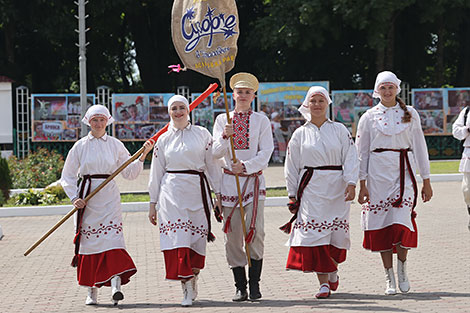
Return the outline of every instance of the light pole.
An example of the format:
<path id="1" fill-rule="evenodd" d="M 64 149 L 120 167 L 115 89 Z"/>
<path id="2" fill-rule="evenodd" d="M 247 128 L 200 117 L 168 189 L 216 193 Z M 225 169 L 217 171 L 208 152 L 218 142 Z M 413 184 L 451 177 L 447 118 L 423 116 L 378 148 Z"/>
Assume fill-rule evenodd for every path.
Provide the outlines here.
<path id="1" fill-rule="evenodd" d="M 79 34 L 79 43 L 75 45 L 77 45 L 79 49 L 79 65 L 80 87 L 80 97 L 81 113 L 82 119 L 87 109 L 87 89 L 86 66 L 86 47 L 89 43 L 86 42 L 86 38 L 85 34 L 89 29 L 85 28 L 85 19 L 89 16 L 85 14 L 85 5 L 89 2 L 84 0 L 77 0 L 79 1 L 74 3 L 78 6 L 78 16 L 74 16 L 78 19 L 78 30 L 74 30 Z M 87 135 L 87 127 L 82 122 L 81 128 L 80 137 L 83 137 Z"/>

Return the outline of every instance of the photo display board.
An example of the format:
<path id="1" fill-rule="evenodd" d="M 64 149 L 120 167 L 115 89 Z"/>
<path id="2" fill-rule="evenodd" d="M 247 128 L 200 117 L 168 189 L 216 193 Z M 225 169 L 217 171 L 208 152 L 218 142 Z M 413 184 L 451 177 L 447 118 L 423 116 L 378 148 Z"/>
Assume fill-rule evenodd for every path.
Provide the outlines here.
<path id="1" fill-rule="evenodd" d="M 168 123 L 170 119 L 168 114 L 167 101 L 175 94 L 171 93 L 161 93 L 157 94 L 113 94 L 112 99 L 112 106 L 113 110 L 112 114 L 115 120 L 113 127 L 113 133 L 115 137 L 123 141 L 145 141 Z"/>
<path id="2" fill-rule="evenodd" d="M 357 130 L 357 125 L 362 114 L 370 108 L 379 103 L 379 99 L 372 97 L 373 90 L 344 90 L 340 91 L 332 91 L 333 111 L 333 120 L 343 123 L 354 137 Z"/>
<path id="3" fill-rule="evenodd" d="M 329 91 L 329 81 L 314 81 L 312 82 L 276 82 L 260 83 L 258 93 L 258 112 L 264 113 L 271 121 L 273 129 L 273 133 L 279 128 L 287 129 L 291 133 L 296 129 L 305 123 L 305 121 L 297 109 L 302 103 L 310 87 L 315 86 L 320 86 Z"/>
<path id="4" fill-rule="evenodd" d="M 76 94 L 31 94 L 32 118 L 31 117 L 32 142 L 72 142 L 78 140 L 81 124 L 81 114 L 80 95 Z M 94 104 L 96 98 L 92 93 L 87 96 L 87 108 Z"/>

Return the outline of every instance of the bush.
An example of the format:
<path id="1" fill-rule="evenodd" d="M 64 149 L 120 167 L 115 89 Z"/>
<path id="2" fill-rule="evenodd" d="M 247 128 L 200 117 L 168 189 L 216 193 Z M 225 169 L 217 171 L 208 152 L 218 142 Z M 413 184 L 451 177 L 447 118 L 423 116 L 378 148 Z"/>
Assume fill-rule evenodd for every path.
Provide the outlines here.
<path id="1" fill-rule="evenodd" d="M 13 156 L 8 159 L 8 164 L 9 166 L 13 184 L 13 188 L 42 188 L 56 181 L 60 178 L 64 163 L 63 156 L 54 151 L 50 152 L 44 148 L 39 148 L 38 150 L 29 154 L 25 159 L 21 160 Z"/>
<path id="2" fill-rule="evenodd" d="M 46 188 L 44 191 L 45 193 L 49 194 L 54 195 L 60 200 L 67 198 L 67 196 L 64 190 L 61 185 L 54 185 L 56 186 L 51 186 Z"/>
<path id="3" fill-rule="evenodd" d="M 10 188 L 11 190 L 12 184 L 12 180 L 10 176 L 10 172 L 8 164 L 8 162 L 4 159 L 0 157 L 0 190 L 3 198 L 4 199 L 0 200 L 0 205 L 3 205 L 9 198 Z"/>
<path id="4" fill-rule="evenodd" d="M 39 204 L 49 205 L 58 203 L 60 201 L 56 195 L 47 193 L 44 191 L 29 189 L 27 192 L 18 194 L 15 197 L 15 205 L 41 205 Z"/>

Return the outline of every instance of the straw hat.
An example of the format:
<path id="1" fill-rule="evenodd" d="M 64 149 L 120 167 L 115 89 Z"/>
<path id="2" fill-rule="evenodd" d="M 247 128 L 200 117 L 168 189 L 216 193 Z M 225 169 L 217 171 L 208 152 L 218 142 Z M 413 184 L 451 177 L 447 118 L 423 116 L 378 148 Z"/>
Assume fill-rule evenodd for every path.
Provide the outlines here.
<path id="1" fill-rule="evenodd" d="M 230 80 L 230 86 L 232 89 L 239 88 L 247 88 L 252 89 L 256 92 L 258 90 L 259 84 L 258 80 L 253 74 L 242 72 L 241 72 L 232 76 Z"/>

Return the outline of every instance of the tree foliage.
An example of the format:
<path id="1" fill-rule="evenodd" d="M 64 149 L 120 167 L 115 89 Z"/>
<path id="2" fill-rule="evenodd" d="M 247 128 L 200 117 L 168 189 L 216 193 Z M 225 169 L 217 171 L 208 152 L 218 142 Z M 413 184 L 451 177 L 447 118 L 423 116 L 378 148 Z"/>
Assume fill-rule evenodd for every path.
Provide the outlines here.
<path id="1" fill-rule="evenodd" d="M 330 80 L 332 89 L 371 88 L 377 72 L 386 69 L 393 70 L 413 87 L 468 86 L 470 81 L 470 2 L 466 0 L 398 0 L 394 1 L 376 0 L 237 0 L 240 22 L 239 52 L 234 71 L 252 71 L 263 81 L 291 81 Z M 126 0 L 93 0 L 86 7 L 89 45 L 87 49 L 88 90 L 92 91 L 101 85 L 108 85 L 116 92 L 140 92 L 173 91 L 180 85 L 188 85 L 193 90 L 203 90 L 212 79 L 191 71 L 167 75 L 167 65 L 180 63 L 171 40 L 171 13 L 172 1 Z M 77 8 L 73 1 L 57 0 L 0 0 L 0 75 L 9 76 L 19 84 L 26 84 L 35 92 L 78 92 L 78 50 L 75 44 L 79 39 L 75 32 Z M 137 67 L 140 75 L 135 75 Z"/>

